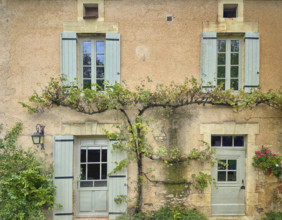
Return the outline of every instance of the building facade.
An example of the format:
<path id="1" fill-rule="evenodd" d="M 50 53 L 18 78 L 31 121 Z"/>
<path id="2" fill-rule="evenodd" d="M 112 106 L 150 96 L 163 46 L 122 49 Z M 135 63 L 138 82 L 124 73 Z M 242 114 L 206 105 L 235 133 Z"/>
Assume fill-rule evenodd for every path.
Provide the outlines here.
<path id="1" fill-rule="evenodd" d="M 203 88 L 210 89 L 209 80 L 214 85 L 224 83 L 224 89 L 244 90 L 248 92 L 260 86 L 262 90 L 277 89 L 282 85 L 281 69 L 282 49 L 280 42 L 282 38 L 282 2 L 278 0 L 67 0 L 0 0 L 0 59 L 1 67 L 0 120 L 6 131 L 19 121 L 23 122 L 24 130 L 19 140 L 20 146 L 32 145 L 31 136 L 37 123 L 45 126 L 45 151 L 50 154 L 49 161 L 54 163 L 54 182 L 57 187 L 57 202 L 64 206 L 54 210 L 53 219 L 107 218 L 114 219 L 118 215 L 133 208 L 136 200 L 136 166 L 133 162 L 128 168 L 108 177 L 107 174 L 113 169 L 114 161 L 121 160 L 127 154 L 112 151 L 112 141 L 106 137 L 104 129 L 111 131 L 114 125 L 119 123 L 120 115 L 116 112 L 108 112 L 94 116 L 84 115 L 62 107 L 55 107 L 43 113 L 29 114 L 19 105 L 20 101 L 26 102 L 34 90 L 39 91 L 47 85 L 51 77 L 57 78 L 63 75 L 67 81 L 80 88 L 90 88 L 92 83 L 102 84 L 107 79 L 110 83 L 126 81 L 131 89 L 148 77 L 156 84 L 181 83 L 187 78 L 195 77 L 199 81 L 203 81 Z M 193 163 L 186 167 L 169 170 L 155 162 L 144 159 L 144 168 L 155 168 L 154 176 L 159 179 L 185 177 L 189 178 L 193 172 L 201 171 L 211 175 L 216 180 L 218 188 L 210 186 L 202 192 L 193 191 L 183 188 L 172 188 L 159 184 L 145 184 L 143 210 L 155 210 L 167 204 L 183 204 L 188 207 L 197 208 L 211 219 L 225 219 L 230 215 L 238 219 L 259 219 L 267 211 L 281 209 L 275 198 L 281 198 L 281 184 L 272 176 L 266 176 L 251 165 L 255 151 L 266 145 L 273 151 L 281 154 L 281 112 L 264 106 L 236 113 L 231 108 L 215 106 L 191 106 L 179 110 L 169 119 L 163 119 L 158 109 L 151 112 L 154 118 L 148 139 L 152 145 L 178 145 L 185 154 L 194 148 L 203 149 L 198 140 L 204 140 L 215 149 L 217 157 L 229 164 L 227 171 L 216 165 Z M 128 203 L 117 204 L 113 200 L 119 195 L 127 195 Z"/>

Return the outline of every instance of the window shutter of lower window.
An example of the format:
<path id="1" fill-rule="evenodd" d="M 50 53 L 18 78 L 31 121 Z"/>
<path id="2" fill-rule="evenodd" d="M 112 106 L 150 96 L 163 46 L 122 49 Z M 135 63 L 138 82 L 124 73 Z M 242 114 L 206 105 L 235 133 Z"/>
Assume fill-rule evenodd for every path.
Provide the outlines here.
<path id="1" fill-rule="evenodd" d="M 61 35 L 61 71 L 62 77 L 66 78 L 66 81 L 62 83 L 65 86 L 73 85 L 76 86 L 77 70 L 77 44 L 76 46 L 77 40 L 76 33 L 72 32 L 62 32 Z"/>
<path id="2" fill-rule="evenodd" d="M 127 198 L 127 168 L 123 168 L 123 169 L 117 172 L 110 175 L 108 179 L 109 199 L 109 220 L 114 219 L 119 215 L 125 213 L 127 209 L 127 203 L 128 202 L 124 201 L 122 203 L 118 204 L 115 202 L 115 198 L 117 198 L 120 196 L 126 196 Z M 125 159 L 126 159 L 127 155 L 125 151 L 121 151 L 117 149 L 113 150 L 113 144 L 117 141 L 113 140 L 109 140 L 108 159 L 108 173 L 110 173 L 116 166 L 116 162 L 119 162 Z"/>
<path id="3" fill-rule="evenodd" d="M 216 77 L 217 67 L 217 57 L 216 53 L 217 39 L 217 33 L 215 32 L 203 32 L 201 38 L 201 49 L 200 68 L 200 72 L 202 83 L 202 87 L 204 91 L 207 89 L 211 88 L 211 86 L 216 86 L 216 80 L 215 82 Z M 210 85 L 209 86 L 209 82 L 212 84 Z"/>
<path id="4" fill-rule="evenodd" d="M 259 84 L 259 71 L 260 65 L 259 67 L 260 57 L 260 34 L 258 33 L 247 33 L 249 32 L 245 33 L 245 83 L 244 88 L 245 92 L 250 92 L 252 88 L 253 89 L 257 88 Z"/>
<path id="5" fill-rule="evenodd" d="M 120 83 L 120 34 L 118 33 L 106 33 L 106 52 L 105 57 L 106 55 L 105 64 L 105 79 L 109 81 L 110 86 L 111 86 L 116 83 L 114 82 Z"/>
<path id="6" fill-rule="evenodd" d="M 56 192 L 55 203 L 62 205 L 62 207 L 55 207 L 53 213 L 54 213 L 53 220 L 72 220 L 73 216 L 72 206 L 73 198 L 72 193 L 73 171 L 72 172 L 73 166 L 73 145 L 74 143 L 73 136 L 55 136 L 54 139 L 53 151 L 54 169 L 54 184 L 56 187 Z"/>

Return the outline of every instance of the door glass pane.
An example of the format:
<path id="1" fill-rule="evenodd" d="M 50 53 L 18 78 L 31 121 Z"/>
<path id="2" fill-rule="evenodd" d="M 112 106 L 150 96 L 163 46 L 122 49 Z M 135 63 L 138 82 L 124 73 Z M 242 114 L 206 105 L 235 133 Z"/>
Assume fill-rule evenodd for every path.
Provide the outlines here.
<path id="1" fill-rule="evenodd" d="M 104 53 L 104 41 L 97 41 L 96 44 L 96 52 L 99 53 Z"/>
<path id="2" fill-rule="evenodd" d="M 244 136 L 235 136 L 234 139 L 234 146 L 237 147 L 243 147 L 244 145 Z"/>
<path id="3" fill-rule="evenodd" d="M 228 181 L 236 181 L 236 171 L 228 171 Z"/>
<path id="4" fill-rule="evenodd" d="M 102 162 L 107 162 L 107 151 L 108 150 L 104 149 L 102 151 Z"/>
<path id="5" fill-rule="evenodd" d="M 239 74 L 238 75 L 239 71 L 239 67 L 237 66 L 231 66 L 231 77 L 233 78 L 237 78 Z"/>
<path id="6" fill-rule="evenodd" d="M 223 136 L 223 146 L 226 147 L 232 146 L 232 136 Z"/>
<path id="7" fill-rule="evenodd" d="M 218 54 L 218 65 L 225 65 L 225 54 Z"/>
<path id="8" fill-rule="evenodd" d="M 100 149 L 89 149 L 88 152 L 88 162 L 100 162 Z"/>
<path id="9" fill-rule="evenodd" d="M 102 164 L 102 179 L 107 179 L 107 164 Z"/>
<path id="10" fill-rule="evenodd" d="M 226 40 L 218 40 L 218 52 L 225 52 L 226 50 Z"/>
<path id="11" fill-rule="evenodd" d="M 222 164 L 218 163 L 218 170 L 226 170 L 226 166 L 225 166 Z M 226 160 L 220 160 L 221 162 L 226 164 Z"/>
<path id="12" fill-rule="evenodd" d="M 221 136 L 212 136 L 211 139 L 211 146 L 216 147 L 217 146 L 221 146 Z"/>
<path id="13" fill-rule="evenodd" d="M 94 186 L 97 187 L 106 187 L 107 185 L 107 181 L 95 181 Z"/>
<path id="14" fill-rule="evenodd" d="M 88 164 L 88 180 L 93 180 L 100 179 L 100 164 Z"/>
<path id="15" fill-rule="evenodd" d="M 218 70 L 217 75 L 218 78 L 225 78 L 225 66 L 218 66 Z"/>
<path id="16" fill-rule="evenodd" d="M 86 147 L 85 149 L 81 149 L 81 160 L 79 161 L 83 162 L 86 162 Z"/>
<path id="17" fill-rule="evenodd" d="M 237 161 L 235 160 L 228 160 L 228 170 L 236 170 L 237 166 Z"/>
<path id="18" fill-rule="evenodd" d="M 237 53 L 231 53 L 231 65 L 238 65 L 239 63 L 239 54 Z"/>
<path id="19" fill-rule="evenodd" d="M 80 183 L 80 187 L 93 187 L 93 181 L 81 181 Z"/>
<path id="20" fill-rule="evenodd" d="M 226 181 L 226 172 L 224 171 L 220 171 L 218 172 L 218 176 L 217 180 L 220 181 Z"/>
<path id="21" fill-rule="evenodd" d="M 239 52 L 239 40 L 231 40 L 231 52 Z"/>
<path id="22" fill-rule="evenodd" d="M 81 177 L 81 180 L 86 180 L 86 165 L 85 164 L 81 164 L 81 171 L 80 169 L 81 175 L 80 173 Z"/>
<path id="23" fill-rule="evenodd" d="M 231 89 L 238 90 L 238 79 L 231 79 Z"/>

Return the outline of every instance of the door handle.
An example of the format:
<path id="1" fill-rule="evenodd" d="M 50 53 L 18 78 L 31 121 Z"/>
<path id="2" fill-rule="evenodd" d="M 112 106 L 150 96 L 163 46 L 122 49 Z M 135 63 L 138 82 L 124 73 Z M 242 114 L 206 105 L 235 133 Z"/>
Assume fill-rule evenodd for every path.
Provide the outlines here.
<path id="1" fill-rule="evenodd" d="M 244 181 L 242 178 L 242 187 L 241 185 L 240 189 L 245 190 Z"/>

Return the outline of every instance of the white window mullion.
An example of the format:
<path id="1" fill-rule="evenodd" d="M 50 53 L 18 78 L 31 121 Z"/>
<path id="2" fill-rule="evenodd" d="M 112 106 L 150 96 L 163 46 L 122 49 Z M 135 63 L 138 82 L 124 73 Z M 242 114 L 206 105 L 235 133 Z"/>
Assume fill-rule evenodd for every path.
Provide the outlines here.
<path id="1" fill-rule="evenodd" d="M 231 40 L 229 39 L 227 40 L 226 41 L 226 73 L 225 86 L 226 84 L 225 88 L 226 90 L 230 89 L 230 83 L 231 75 L 230 77 L 231 61 Z"/>
<path id="2" fill-rule="evenodd" d="M 92 60 L 91 67 L 91 83 L 95 84 L 96 82 L 96 42 L 95 40 L 91 40 L 92 45 L 91 52 L 92 53 L 91 60 Z M 96 87 L 91 87 L 92 89 L 96 89 Z"/>

